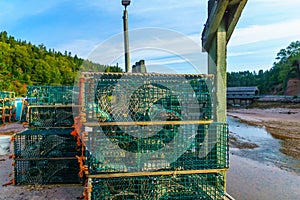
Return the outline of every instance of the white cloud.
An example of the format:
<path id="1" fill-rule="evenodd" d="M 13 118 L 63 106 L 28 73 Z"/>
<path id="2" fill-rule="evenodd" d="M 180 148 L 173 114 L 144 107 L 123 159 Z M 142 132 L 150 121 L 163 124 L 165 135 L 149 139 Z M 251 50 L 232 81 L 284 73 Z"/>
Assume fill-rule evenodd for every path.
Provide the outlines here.
<path id="1" fill-rule="evenodd" d="M 146 60 L 149 65 L 177 65 L 182 63 L 183 65 L 188 66 L 201 67 L 206 70 L 207 54 L 202 52 L 199 43 L 194 41 L 198 39 L 197 34 L 186 36 L 180 33 L 168 29 L 152 28 L 147 28 L 145 29 L 138 29 L 129 31 L 130 45 L 130 54 L 132 64 L 142 59 Z M 99 44 L 95 50 L 88 56 L 88 59 L 101 64 L 113 65 L 117 63 L 124 66 L 124 60 L 123 33 L 120 33 Z M 76 43 L 73 45 L 81 46 Z"/>
<path id="2" fill-rule="evenodd" d="M 252 51 L 246 52 L 248 51 L 244 52 L 230 52 L 226 55 L 229 57 L 235 57 L 239 56 L 252 55 L 256 53 L 254 52 L 250 52 Z"/>
<path id="3" fill-rule="evenodd" d="M 251 2 L 256 3 L 266 3 L 271 5 L 269 6 L 275 5 L 273 4 L 286 5 L 284 6 L 292 5 L 296 5 L 294 4 L 298 2 L 294 0 L 283 0 L 285 1 L 281 0 L 251 0 Z"/>
<path id="4" fill-rule="evenodd" d="M 236 29 L 233 35 L 229 44 L 229 46 L 236 46 L 243 45 L 260 42 L 272 40 L 279 39 L 283 38 L 296 37 L 300 38 L 300 19 L 297 19 L 289 21 L 281 22 L 275 24 L 263 25 L 256 25 L 244 28 L 242 28 Z"/>

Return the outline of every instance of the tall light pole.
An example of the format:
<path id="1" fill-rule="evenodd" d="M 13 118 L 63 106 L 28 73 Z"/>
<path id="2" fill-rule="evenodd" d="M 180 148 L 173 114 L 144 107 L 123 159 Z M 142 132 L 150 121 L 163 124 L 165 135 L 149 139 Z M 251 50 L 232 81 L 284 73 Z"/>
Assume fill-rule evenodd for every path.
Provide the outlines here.
<path id="1" fill-rule="evenodd" d="M 122 0 L 122 5 L 125 7 L 123 17 L 124 36 L 124 41 L 125 59 L 125 71 L 127 72 L 131 72 L 130 61 L 129 49 L 129 45 L 128 28 L 128 13 L 126 8 L 130 5 L 131 0 Z"/>

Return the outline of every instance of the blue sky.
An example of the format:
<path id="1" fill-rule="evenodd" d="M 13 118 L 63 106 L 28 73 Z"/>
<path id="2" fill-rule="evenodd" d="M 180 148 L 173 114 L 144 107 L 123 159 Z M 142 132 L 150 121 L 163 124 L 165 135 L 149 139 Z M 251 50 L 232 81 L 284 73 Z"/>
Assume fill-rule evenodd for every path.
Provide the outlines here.
<path id="1" fill-rule="evenodd" d="M 100 53 L 104 58 L 106 53 L 110 53 L 115 50 L 122 49 L 122 22 L 123 8 L 119 0 L 49 0 L 45 1 L 31 0 L 0 0 L 0 30 L 8 33 L 18 39 L 25 40 L 37 45 L 42 43 L 48 48 L 53 48 L 62 52 L 66 50 L 81 57 L 90 59 L 94 52 L 100 49 Z M 197 60 L 200 54 L 201 34 L 207 18 L 207 0 L 190 0 L 186 1 L 170 0 L 154 0 L 150 1 L 142 0 L 133 0 L 128 8 L 129 14 L 129 29 L 134 31 L 130 34 L 130 42 L 132 53 L 131 64 L 141 59 L 145 59 L 147 64 L 156 66 L 171 65 L 178 71 L 184 73 L 191 73 L 195 71 L 185 64 L 181 60 Z M 300 1 L 294 0 L 248 0 L 246 7 L 228 46 L 228 71 L 234 71 L 270 69 L 279 50 L 286 47 L 293 41 L 300 40 Z M 154 34 L 150 35 L 144 34 L 150 27 L 159 30 L 165 30 L 166 35 L 174 33 L 172 38 Z M 103 64 L 113 64 L 117 62 L 123 67 L 123 57 L 118 57 Z M 103 50 L 103 44 L 119 43 L 107 52 Z M 205 67 L 205 61 L 200 59 L 194 62 L 197 67 Z M 180 42 L 174 43 L 176 38 L 181 38 Z M 165 46 L 161 47 L 163 37 Z"/>

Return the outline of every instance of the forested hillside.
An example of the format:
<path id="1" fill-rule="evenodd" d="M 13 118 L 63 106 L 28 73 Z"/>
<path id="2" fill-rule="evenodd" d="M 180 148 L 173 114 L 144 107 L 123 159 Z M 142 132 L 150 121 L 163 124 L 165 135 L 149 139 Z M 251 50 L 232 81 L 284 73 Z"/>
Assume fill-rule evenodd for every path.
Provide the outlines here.
<path id="1" fill-rule="evenodd" d="M 56 51 L 53 49 L 48 49 L 42 44 L 37 46 L 25 41 L 17 40 L 12 36 L 9 36 L 5 31 L 0 33 L 0 91 L 4 90 L 15 91 L 17 95 L 24 95 L 26 90 L 26 85 L 72 85 L 76 74 L 83 62 L 87 65 L 95 67 L 100 71 L 121 71 L 121 69 L 117 67 L 111 67 L 93 63 L 77 57 L 77 55 L 72 56 L 71 52 L 66 51 L 63 53 Z"/>
<path id="2" fill-rule="evenodd" d="M 276 94 L 283 95 L 287 89 L 287 85 L 290 80 L 300 80 L 300 41 L 296 41 L 291 43 L 286 49 L 281 49 L 278 53 L 272 68 L 270 70 L 255 72 L 246 71 L 236 72 L 227 73 L 227 83 L 229 87 L 250 86 L 258 86 L 262 94 Z"/>
<path id="3" fill-rule="evenodd" d="M 62 53 L 53 49 L 47 49 L 43 44 L 37 45 L 32 44 L 26 41 L 16 40 L 13 36 L 9 36 L 5 31 L 0 33 L 0 90 L 14 91 L 19 96 L 25 94 L 27 85 L 72 85 L 77 72 L 82 65 L 95 68 L 99 71 L 118 72 L 123 71 L 117 66 L 107 66 L 96 64 L 78 57 L 66 51 Z M 292 43 L 285 49 L 281 49 L 278 53 L 272 68 L 265 71 L 261 70 L 257 72 L 244 71 L 227 73 L 227 83 L 229 87 L 250 86 L 258 86 L 262 94 L 285 94 L 286 87 L 292 79 L 298 85 L 300 82 L 300 40 Z"/>

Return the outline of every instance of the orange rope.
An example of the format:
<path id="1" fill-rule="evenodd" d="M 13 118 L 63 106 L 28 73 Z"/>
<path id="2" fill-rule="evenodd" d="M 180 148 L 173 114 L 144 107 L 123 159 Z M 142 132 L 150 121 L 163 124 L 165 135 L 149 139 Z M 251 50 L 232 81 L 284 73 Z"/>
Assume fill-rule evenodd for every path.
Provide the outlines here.
<path id="1" fill-rule="evenodd" d="M 84 165 L 84 161 L 86 160 L 86 157 L 82 155 L 80 156 L 76 156 L 77 160 L 78 158 L 79 168 L 80 168 L 79 173 L 78 172 L 80 178 L 83 178 L 84 174 L 88 174 L 88 166 L 86 165 Z"/>
<path id="2" fill-rule="evenodd" d="M 89 188 L 88 183 L 88 178 L 85 182 L 84 190 L 83 195 L 85 200 L 88 200 L 89 192 L 91 192 L 91 188 Z"/>

